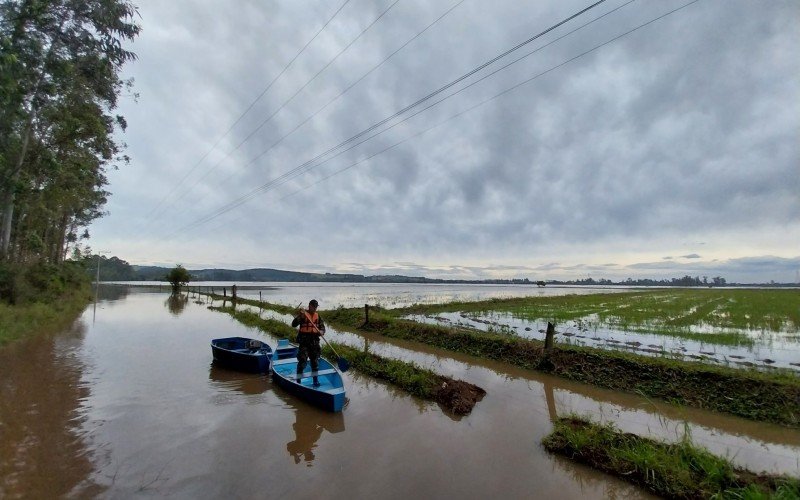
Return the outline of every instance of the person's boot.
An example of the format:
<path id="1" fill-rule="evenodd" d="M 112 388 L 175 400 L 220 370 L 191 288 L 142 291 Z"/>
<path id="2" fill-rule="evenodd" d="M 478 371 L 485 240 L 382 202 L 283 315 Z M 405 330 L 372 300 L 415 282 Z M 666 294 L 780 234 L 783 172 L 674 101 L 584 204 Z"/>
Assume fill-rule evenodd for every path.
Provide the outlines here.
<path id="1" fill-rule="evenodd" d="M 319 387 L 320 385 L 320 384 L 317 377 L 313 377 L 313 386 L 315 387 Z"/>

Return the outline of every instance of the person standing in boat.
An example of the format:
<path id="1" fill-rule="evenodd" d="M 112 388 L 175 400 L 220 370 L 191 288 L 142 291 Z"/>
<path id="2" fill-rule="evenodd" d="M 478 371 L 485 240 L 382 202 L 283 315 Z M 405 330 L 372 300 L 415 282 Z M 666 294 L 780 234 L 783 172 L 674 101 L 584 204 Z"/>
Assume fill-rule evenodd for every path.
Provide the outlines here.
<path id="1" fill-rule="evenodd" d="M 298 336 L 297 338 L 299 347 L 297 357 L 298 361 L 297 366 L 297 377 L 298 383 L 305 367 L 306 363 L 310 361 L 311 370 L 317 373 L 319 360 L 321 353 L 320 340 L 320 336 L 325 334 L 325 327 L 324 323 L 317 312 L 318 304 L 317 300 L 312 299 L 308 305 L 308 311 L 300 309 L 292 322 L 292 327 L 299 327 Z M 312 380 L 315 386 L 319 385 L 316 375 Z"/>

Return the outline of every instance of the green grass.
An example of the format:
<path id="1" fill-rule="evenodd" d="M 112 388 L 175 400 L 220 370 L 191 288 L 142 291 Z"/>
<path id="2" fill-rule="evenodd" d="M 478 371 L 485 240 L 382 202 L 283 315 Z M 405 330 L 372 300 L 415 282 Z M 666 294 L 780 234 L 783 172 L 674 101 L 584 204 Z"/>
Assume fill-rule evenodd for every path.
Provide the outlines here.
<path id="1" fill-rule="evenodd" d="M 44 303 L 36 302 L 15 306 L 0 303 L 0 347 L 26 337 L 59 331 L 71 324 L 90 301 L 90 295 L 87 289 L 81 288 L 65 295 L 59 300 Z"/>
<path id="2" fill-rule="evenodd" d="M 329 359 L 335 359 L 334 351 L 347 360 L 358 372 L 383 380 L 420 398 L 438 402 L 449 410 L 462 415 L 470 412 L 475 402 L 465 401 L 461 398 L 452 399 L 452 394 L 442 389 L 448 386 L 462 386 L 466 383 L 434 373 L 413 363 L 386 358 L 341 344 L 330 342 L 334 349 L 323 344 L 323 356 Z M 212 307 L 211 309 L 229 314 L 242 324 L 255 328 L 275 336 L 296 340 L 297 330 L 282 322 L 272 319 L 263 319 L 253 312 L 247 311 L 237 311 L 233 308 L 227 307 L 222 308 Z M 468 384 L 480 395 L 484 394 L 484 390 Z"/>
<path id="3" fill-rule="evenodd" d="M 667 444 L 621 432 L 610 425 L 595 424 L 574 415 L 556 420 L 553 432 L 544 438 L 543 444 L 545 448 L 637 484 L 661 496 L 673 498 L 746 498 L 750 499 L 773 498 L 800 498 L 800 480 L 784 476 L 759 475 L 735 467 L 728 461 L 692 444 L 688 436 L 676 444 Z"/>

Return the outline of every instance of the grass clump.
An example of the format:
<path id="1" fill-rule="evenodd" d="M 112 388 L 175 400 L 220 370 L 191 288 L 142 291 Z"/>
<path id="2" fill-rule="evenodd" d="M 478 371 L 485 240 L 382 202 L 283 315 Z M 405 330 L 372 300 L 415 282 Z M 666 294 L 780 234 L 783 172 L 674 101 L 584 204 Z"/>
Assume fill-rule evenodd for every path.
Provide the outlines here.
<path id="1" fill-rule="evenodd" d="M 413 363 L 386 358 L 341 344 L 331 342 L 332 349 L 323 343 L 323 356 L 332 359 L 336 358 L 333 349 L 343 358 L 348 360 L 353 368 L 366 375 L 381 379 L 418 397 L 439 403 L 448 410 L 459 415 L 468 414 L 485 393 L 483 389 L 468 383 L 438 374 L 420 367 Z M 295 342 L 297 334 L 297 330 L 278 320 L 261 318 L 255 313 L 248 311 L 238 311 L 229 307 L 213 307 L 210 309 L 227 313 L 243 324 L 260 330 L 275 336 L 288 338 Z"/>
<path id="2" fill-rule="evenodd" d="M 735 467 L 728 461 L 692 444 L 688 437 L 675 444 L 667 444 L 619 431 L 611 425 L 599 425 L 575 416 L 570 416 L 556 420 L 553 432 L 544 438 L 543 444 L 546 449 L 614 475 L 645 488 L 659 495 L 671 498 L 746 498 L 750 499 L 785 498 L 798 498 L 800 494 L 800 480 L 788 477 L 757 474 Z"/>

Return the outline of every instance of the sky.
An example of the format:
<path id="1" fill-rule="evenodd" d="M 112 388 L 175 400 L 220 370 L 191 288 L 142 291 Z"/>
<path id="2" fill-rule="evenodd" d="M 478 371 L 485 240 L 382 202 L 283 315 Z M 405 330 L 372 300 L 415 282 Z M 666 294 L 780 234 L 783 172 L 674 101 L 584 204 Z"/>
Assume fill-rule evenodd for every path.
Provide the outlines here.
<path id="1" fill-rule="evenodd" d="M 800 5 L 797 1 L 713 0 L 685 1 L 608 0 L 500 58 L 495 59 L 590 5 L 589 1 L 368 0 L 188 1 L 136 0 L 142 33 L 129 47 L 139 58 L 124 67 L 122 77 L 135 79 L 114 111 L 127 119 L 127 131 L 117 134 L 131 162 L 109 172 L 107 215 L 90 226 L 90 249 L 122 258 L 133 264 L 239 269 L 265 267 L 297 271 L 403 275 L 448 278 L 610 279 L 720 276 L 739 283 L 800 281 Z"/>

